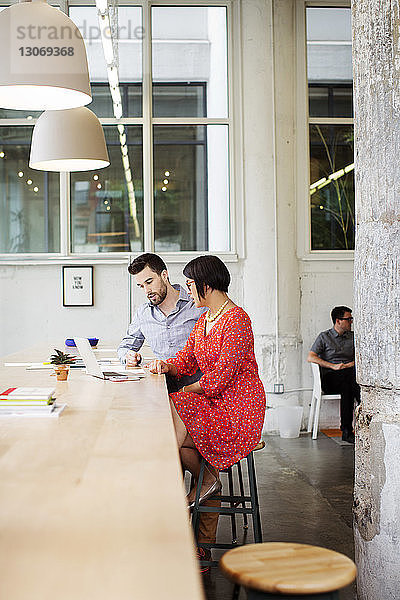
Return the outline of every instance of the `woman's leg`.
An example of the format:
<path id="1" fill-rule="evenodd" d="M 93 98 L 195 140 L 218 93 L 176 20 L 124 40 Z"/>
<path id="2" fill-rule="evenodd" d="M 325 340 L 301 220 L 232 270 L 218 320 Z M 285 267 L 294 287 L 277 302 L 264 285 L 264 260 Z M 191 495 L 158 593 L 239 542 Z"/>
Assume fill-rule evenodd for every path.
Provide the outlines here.
<path id="1" fill-rule="evenodd" d="M 196 448 L 183 446 L 180 450 L 180 456 L 183 467 L 187 470 L 197 479 L 199 474 L 201 458 Z"/>
<path id="2" fill-rule="evenodd" d="M 183 467 L 193 475 L 194 479 L 194 487 L 189 492 L 187 496 L 188 502 L 192 502 L 194 500 L 196 492 L 196 487 L 199 475 L 202 457 L 196 448 L 190 435 L 188 434 L 183 446 L 180 449 L 180 456 Z M 204 470 L 203 481 L 200 495 L 203 495 L 214 483 L 219 476 L 218 470 L 207 462 Z"/>
<path id="3" fill-rule="evenodd" d="M 172 400 L 170 400 L 171 413 L 172 415 L 178 446 L 179 450 L 181 448 L 188 434 L 186 427 L 184 423 L 177 412 L 174 404 Z"/>
<path id="4" fill-rule="evenodd" d="M 188 433 L 185 425 L 176 410 L 174 403 L 170 399 L 171 411 L 180 455 L 183 466 L 193 474 L 196 483 L 199 475 L 201 461 L 201 457 L 191 437 Z M 206 463 L 201 494 L 207 490 L 215 481 L 218 477 L 219 474 L 217 469 L 208 463 Z M 196 492 L 192 490 L 190 494 Z M 194 498 L 190 498 L 191 502 Z"/>

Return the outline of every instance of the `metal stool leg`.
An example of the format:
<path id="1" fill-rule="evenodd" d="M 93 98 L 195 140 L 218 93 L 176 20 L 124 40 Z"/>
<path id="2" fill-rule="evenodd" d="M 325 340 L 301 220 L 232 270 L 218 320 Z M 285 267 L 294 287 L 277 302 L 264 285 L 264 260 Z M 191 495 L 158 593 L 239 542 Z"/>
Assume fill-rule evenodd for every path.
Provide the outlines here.
<path id="1" fill-rule="evenodd" d="M 240 495 L 243 496 L 245 495 L 244 492 L 243 476 L 242 475 L 241 463 L 239 462 L 235 465 L 237 466 L 237 470 L 239 483 Z M 247 514 L 243 512 L 243 527 L 246 531 L 248 528 L 248 521 Z M 246 502 L 244 501 L 241 503 L 243 508 L 246 508 Z"/>
<path id="2" fill-rule="evenodd" d="M 250 492 L 252 500 L 251 503 L 253 524 L 254 538 L 254 543 L 262 543 L 262 532 L 260 515 L 259 510 L 259 503 L 258 498 L 257 485 L 255 475 L 255 468 L 254 464 L 253 451 L 247 457 L 247 465 L 248 471 Z"/>
<path id="3" fill-rule="evenodd" d="M 238 600 L 239 598 L 240 593 L 240 589 L 241 589 L 239 584 L 234 584 L 233 592 L 232 596 L 232 600 Z"/>
<path id="4" fill-rule="evenodd" d="M 195 501 L 192 510 L 192 523 L 195 539 L 198 540 L 200 515 L 204 512 L 214 512 L 229 516 L 231 520 L 232 536 L 232 543 L 224 543 L 216 542 L 212 543 L 198 542 L 198 546 L 202 548 L 224 550 L 231 548 L 237 547 L 237 531 L 236 514 L 243 514 L 244 529 L 248 528 L 248 519 L 247 515 L 251 514 L 252 518 L 254 537 L 254 542 L 258 543 L 262 542 L 262 531 L 254 461 L 253 456 L 253 451 L 248 456 L 244 457 L 247 461 L 248 479 L 248 484 L 249 490 L 245 490 L 245 485 L 243 473 L 240 462 L 236 463 L 238 478 L 238 485 L 240 492 L 235 493 L 235 489 L 236 485 L 233 480 L 233 466 L 219 471 L 228 474 L 229 495 L 221 494 L 219 506 L 205 506 L 199 505 L 200 493 L 204 477 L 204 470 L 207 464 L 204 458 L 201 462 L 199 477 L 197 484 Z M 235 586 L 233 591 L 234 595 L 233 597 L 237 599 L 240 594 L 240 586 Z M 218 561 L 200 561 L 200 565 L 216 565 Z M 246 544 L 247 531 L 243 537 L 243 543 Z M 228 504 L 225 507 L 223 503 Z"/>
<path id="5" fill-rule="evenodd" d="M 205 461 L 206 460 L 202 459 L 200 468 L 199 477 L 196 489 L 195 502 L 194 506 L 192 510 L 192 525 L 194 532 L 194 536 L 196 540 L 198 535 L 199 522 L 199 518 L 200 514 L 198 509 L 199 507 L 199 501 L 201 489 L 203 481 L 205 466 Z"/>
<path id="6" fill-rule="evenodd" d="M 231 499 L 230 504 L 231 508 L 235 507 L 233 498 L 234 496 L 234 489 L 233 482 L 232 467 L 229 467 L 227 470 L 228 477 L 229 495 Z M 237 535 L 236 520 L 236 516 L 233 512 L 230 516 L 231 520 L 232 540 L 232 544 L 237 544 Z"/>

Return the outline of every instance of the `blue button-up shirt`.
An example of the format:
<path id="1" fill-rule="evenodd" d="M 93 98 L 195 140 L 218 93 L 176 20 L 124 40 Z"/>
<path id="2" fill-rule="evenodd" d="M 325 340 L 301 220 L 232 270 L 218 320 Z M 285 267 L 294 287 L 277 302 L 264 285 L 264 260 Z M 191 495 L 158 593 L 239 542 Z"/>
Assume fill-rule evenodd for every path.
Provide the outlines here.
<path id="1" fill-rule="evenodd" d="M 208 309 L 202 308 L 196 308 L 193 301 L 185 290 L 178 284 L 173 284 L 174 289 L 179 290 L 179 297 L 175 309 L 167 316 L 161 311 L 159 307 L 147 302 L 140 306 L 136 312 L 131 323 L 128 328 L 127 334 L 122 340 L 118 348 L 118 355 L 121 361 L 125 363 L 125 356 L 128 350 L 139 351 L 146 339 L 156 357 L 164 360 L 173 356 L 183 348 L 197 320 Z"/>

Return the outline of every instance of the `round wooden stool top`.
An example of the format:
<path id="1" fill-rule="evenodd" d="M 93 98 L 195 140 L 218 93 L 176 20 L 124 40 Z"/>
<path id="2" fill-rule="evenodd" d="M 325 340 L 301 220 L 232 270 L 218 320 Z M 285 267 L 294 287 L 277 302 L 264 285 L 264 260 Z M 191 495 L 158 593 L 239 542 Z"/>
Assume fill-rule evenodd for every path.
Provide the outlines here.
<path id="1" fill-rule="evenodd" d="M 233 581 L 248 588 L 276 594 L 293 594 L 301 595 L 325 593 L 337 590 L 351 583 L 356 578 L 356 566 L 351 559 L 337 552 L 320 547 L 296 543 L 271 542 L 246 545 L 230 550 L 221 557 L 219 565 L 223 573 Z"/>

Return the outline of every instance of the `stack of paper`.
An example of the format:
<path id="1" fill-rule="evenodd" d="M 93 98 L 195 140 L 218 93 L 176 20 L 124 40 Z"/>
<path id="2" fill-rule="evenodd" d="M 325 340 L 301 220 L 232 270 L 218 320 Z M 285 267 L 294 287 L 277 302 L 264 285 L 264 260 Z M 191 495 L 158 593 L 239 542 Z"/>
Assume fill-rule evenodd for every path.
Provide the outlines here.
<path id="1" fill-rule="evenodd" d="M 16 387 L 4 390 L 0 395 L 0 416 L 9 416 L 13 415 L 26 416 L 58 416 L 66 406 L 57 406 L 54 398 L 55 388 L 45 387 L 46 388 L 32 387 Z"/>
<path id="2" fill-rule="evenodd" d="M 55 392 L 55 387 L 11 387 L 0 393 L 0 400 L 1 404 L 6 403 L 42 403 L 47 404 L 52 399 Z"/>

